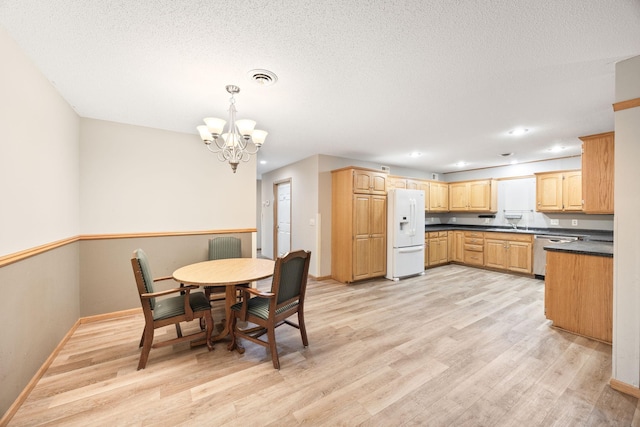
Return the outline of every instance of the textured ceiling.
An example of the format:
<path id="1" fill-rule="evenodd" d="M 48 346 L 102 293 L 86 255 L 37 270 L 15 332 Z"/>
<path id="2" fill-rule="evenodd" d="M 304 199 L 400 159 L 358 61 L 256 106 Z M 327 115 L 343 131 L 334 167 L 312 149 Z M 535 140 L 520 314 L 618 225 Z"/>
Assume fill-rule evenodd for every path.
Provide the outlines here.
<path id="1" fill-rule="evenodd" d="M 360 159 L 391 166 L 398 165 L 439 173 L 459 170 L 455 162 L 466 161 L 465 170 L 505 164 L 510 160 L 527 161 L 580 154 L 578 137 L 612 130 L 615 62 L 640 54 L 640 0 L 457 0 L 337 0 L 223 1 L 174 0 L 140 1 L 79 0 L 0 0 L 0 23 L 81 116 L 190 133 L 200 145 L 195 128 L 204 116 L 226 117 L 229 96 L 223 87 L 232 83 L 242 87 L 236 102 L 239 118 L 251 118 L 270 133 L 259 157 L 268 164 L 259 166 L 259 174 L 317 153 Z M 272 70 L 280 79 L 274 86 L 260 87 L 249 79 L 247 71 L 257 68 Z M 531 131 L 516 139 L 507 133 L 519 125 Z M 547 150 L 557 143 L 567 148 L 559 154 Z M 424 154 L 417 159 L 408 157 L 413 150 Z M 498 154 L 515 152 L 508 160 Z"/>

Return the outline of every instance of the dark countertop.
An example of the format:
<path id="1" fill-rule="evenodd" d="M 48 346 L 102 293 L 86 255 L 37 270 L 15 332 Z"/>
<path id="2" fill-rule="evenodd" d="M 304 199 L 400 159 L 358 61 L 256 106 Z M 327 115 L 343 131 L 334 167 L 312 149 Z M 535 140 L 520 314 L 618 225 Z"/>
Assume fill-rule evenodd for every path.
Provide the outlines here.
<path id="1" fill-rule="evenodd" d="M 537 235 L 555 235 L 572 237 L 576 237 L 585 242 L 613 242 L 613 231 L 592 230 L 574 229 L 552 228 L 521 228 L 515 229 L 508 227 L 484 226 L 464 225 L 442 224 L 436 225 L 425 225 L 425 232 L 440 231 L 452 231 L 456 230 L 469 231 L 478 231 L 501 232 L 517 233 Z"/>
<path id="2" fill-rule="evenodd" d="M 613 257 L 613 242 L 587 241 L 576 241 L 572 242 L 552 244 L 544 246 L 544 249 L 548 251 L 561 252 L 565 252 L 575 254 L 591 255 L 596 256 L 609 257 Z"/>

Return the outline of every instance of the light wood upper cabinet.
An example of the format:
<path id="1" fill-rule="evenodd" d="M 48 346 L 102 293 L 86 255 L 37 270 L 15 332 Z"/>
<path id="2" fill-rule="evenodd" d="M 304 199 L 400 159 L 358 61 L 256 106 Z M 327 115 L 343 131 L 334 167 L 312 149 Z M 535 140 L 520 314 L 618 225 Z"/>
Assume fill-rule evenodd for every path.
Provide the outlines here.
<path id="1" fill-rule="evenodd" d="M 563 187 L 564 209 L 566 211 L 582 211 L 582 171 L 565 172 Z"/>
<path id="2" fill-rule="evenodd" d="M 425 189 L 421 187 L 423 182 L 419 180 L 410 179 L 406 179 L 406 189 L 423 189 L 421 190 Z"/>
<path id="3" fill-rule="evenodd" d="M 449 210 L 452 211 L 468 210 L 468 188 L 467 183 L 449 183 Z"/>
<path id="4" fill-rule="evenodd" d="M 497 212 L 497 182 L 494 180 L 478 180 L 472 181 L 449 183 L 449 211 L 487 212 Z"/>
<path id="5" fill-rule="evenodd" d="M 407 179 L 403 177 L 389 175 L 387 178 L 386 185 L 387 191 L 391 189 L 397 188 L 406 189 L 407 187 Z"/>
<path id="6" fill-rule="evenodd" d="M 447 212 L 449 209 L 449 186 L 447 183 L 439 182 L 430 182 L 429 189 L 429 202 L 428 206 L 430 212 Z"/>
<path id="7" fill-rule="evenodd" d="M 536 173 L 536 211 L 543 212 L 555 212 L 578 211 L 582 211 L 582 174 L 580 170 L 575 171 L 562 171 L 543 173 Z"/>
<path id="8" fill-rule="evenodd" d="M 388 175 L 386 173 L 363 169 L 344 169 L 351 171 L 353 176 L 353 192 L 369 194 L 386 194 L 387 189 L 387 185 L 386 183 Z"/>
<path id="9" fill-rule="evenodd" d="M 417 184 L 417 189 L 423 191 L 425 196 L 425 211 L 428 211 L 430 206 L 430 182 L 428 181 L 418 180 L 420 181 L 415 181 L 411 180 L 412 182 L 416 182 Z"/>
<path id="10" fill-rule="evenodd" d="M 614 214 L 614 132 L 582 137 L 580 138 L 583 142 L 582 147 L 582 189 L 583 209 L 584 213 L 597 214 Z"/>

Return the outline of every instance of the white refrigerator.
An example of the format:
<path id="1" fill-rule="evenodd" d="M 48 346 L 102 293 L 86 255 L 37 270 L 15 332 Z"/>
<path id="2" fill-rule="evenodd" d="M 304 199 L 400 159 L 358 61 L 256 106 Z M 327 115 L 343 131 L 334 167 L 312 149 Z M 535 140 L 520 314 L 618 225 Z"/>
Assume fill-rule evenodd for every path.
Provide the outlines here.
<path id="1" fill-rule="evenodd" d="M 391 189 L 388 193 L 387 204 L 388 208 L 387 219 L 387 278 L 393 280 L 408 276 L 424 273 L 424 260 L 425 246 L 424 241 L 425 203 L 425 195 L 423 190 Z"/>

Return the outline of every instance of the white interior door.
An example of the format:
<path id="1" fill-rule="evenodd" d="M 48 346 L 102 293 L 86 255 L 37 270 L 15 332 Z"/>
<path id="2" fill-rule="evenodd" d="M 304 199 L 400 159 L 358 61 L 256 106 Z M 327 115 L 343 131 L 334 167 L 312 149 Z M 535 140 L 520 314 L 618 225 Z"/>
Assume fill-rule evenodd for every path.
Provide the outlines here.
<path id="1" fill-rule="evenodd" d="M 277 202 L 275 207 L 274 207 L 276 219 L 275 223 L 276 227 L 275 233 L 276 237 L 275 241 L 276 245 L 275 252 L 277 256 L 281 256 L 290 251 L 291 249 L 291 181 L 286 181 L 284 182 L 276 183 L 276 198 Z"/>

